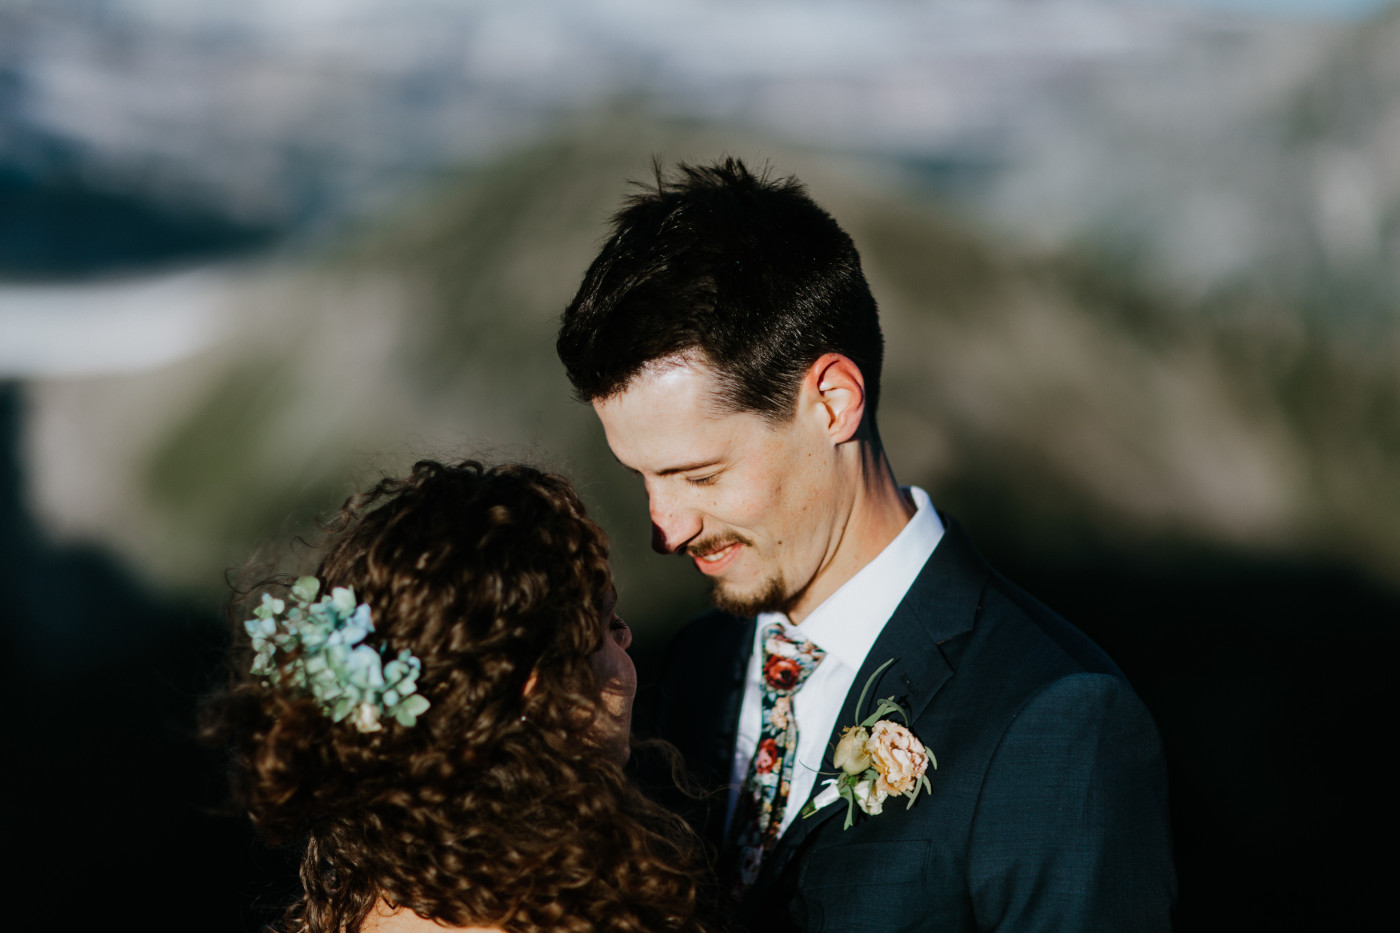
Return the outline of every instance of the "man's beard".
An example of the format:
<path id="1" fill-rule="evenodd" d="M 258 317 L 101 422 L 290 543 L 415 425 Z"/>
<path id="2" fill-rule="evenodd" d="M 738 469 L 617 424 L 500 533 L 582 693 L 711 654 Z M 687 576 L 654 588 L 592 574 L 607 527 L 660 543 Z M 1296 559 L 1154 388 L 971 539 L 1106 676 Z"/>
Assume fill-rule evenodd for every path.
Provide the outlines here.
<path id="1" fill-rule="evenodd" d="M 754 617 L 763 612 L 785 612 L 787 607 L 792 601 L 788 594 L 785 582 L 780 574 L 765 580 L 759 590 L 750 594 L 728 593 L 721 581 L 715 580 L 711 592 L 711 602 L 720 610 L 735 616 L 746 618 Z"/>
<path id="2" fill-rule="evenodd" d="M 789 591 L 785 578 L 779 573 L 762 582 L 757 593 L 747 595 L 725 592 L 720 581 L 715 581 L 711 594 L 712 603 L 720 610 L 735 616 L 750 618 L 765 612 L 776 612 L 791 616 L 793 608 L 803 600 L 811 585 L 811 581 L 794 592 Z"/>
<path id="3" fill-rule="evenodd" d="M 753 617 L 764 612 L 787 612 L 805 592 L 806 586 L 796 593 L 790 593 L 783 575 L 779 572 L 761 582 L 756 591 L 749 594 L 734 593 L 726 590 L 722 581 L 717 579 L 712 582 L 711 601 L 721 611 L 744 618 Z M 731 533 L 718 537 L 711 538 L 687 547 L 686 552 L 693 557 L 697 554 L 712 553 L 727 546 L 735 544 L 753 548 L 753 541 L 741 535 Z"/>

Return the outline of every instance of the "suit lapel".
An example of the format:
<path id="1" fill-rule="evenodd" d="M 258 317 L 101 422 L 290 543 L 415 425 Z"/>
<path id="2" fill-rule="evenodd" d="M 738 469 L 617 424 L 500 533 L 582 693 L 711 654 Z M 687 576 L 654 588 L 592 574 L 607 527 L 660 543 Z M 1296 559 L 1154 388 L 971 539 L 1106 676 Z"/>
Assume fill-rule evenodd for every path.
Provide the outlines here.
<path id="1" fill-rule="evenodd" d="M 955 673 L 962 639 L 956 637 L 972 629 L 990 569 L 955 522 L 945 516 L 945 535 L 876 640 L 857 675 L 843 705 L 843 712 L 829 738 L 821 769 L 824 773 L 836 770 L 831 756 L 843 728 L 866 718 L 877 699 L 892 696 L 906 708 L 915 722 L 943 685 Z M 847 810 L 843 802 L 831 805 L 809 818 L 795 820 L 769 855 L 750 895 L 756 903 L 765 901 L 765 889 L 772 887 L 818 827 Z M 856 710 L 864 684 L 883 663 L 895 660 L 872 686 L 864 710 Z M 820 778 L 813 790 L 813 796 L 823 788 Z"/>
<path id="2" fill-rule="evenodd" d="M 719 708 L 722 714 L 716 720 L 717 730 L 713 746 L 718 752 L 713 765 L 715 778 L 718 783 L 728 784 L 733 766 L 734 748 L 743 698 L 745 693 L 747 668 L 753 648 L 756 619 L 748 619 L 745 624 L 734 627 L 733 634 L 736 642 L 730 654 L 732 658 Z"/>
<path id="3" fill-rule="evenodd" d="M 692 763 L 700 766 L 693 774 L 704 788 L 718 790 L 718 794 L 704 810 L 703 834 L 721 853 L 725 849 L 724 828 L 736 737 L 745 687 L 747 668 L 752 651 L 756 621 L 721 615 L 721 622 L 711 627 L 712 639 L 698 649 L 708 657 L 696 659 L 700 668 L 714 672 L 699 682 L 704 694 L 697 697 L 695 709 L 701 734 L 694 748 L 705 757 Z"/>

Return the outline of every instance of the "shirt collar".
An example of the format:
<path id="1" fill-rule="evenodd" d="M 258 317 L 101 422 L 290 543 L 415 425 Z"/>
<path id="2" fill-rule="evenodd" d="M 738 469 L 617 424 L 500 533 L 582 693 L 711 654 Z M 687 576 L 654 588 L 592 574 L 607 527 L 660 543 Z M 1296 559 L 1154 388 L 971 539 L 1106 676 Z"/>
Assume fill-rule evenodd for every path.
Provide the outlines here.
<path id="1" fill-rule="evenodd" d="M 859 669 L 876 639 L 943 536 L 944 526 L 925 491 L 915 485 L 906 488 L 916 507 L 915 513 L 895 538 L 872 560 L 808 615 L 799 626 L 793 626 L 783 613 L 761 613 L 758 618 L 759 631 L 767 624 L 778 621 L 789 632 L 816 643 L 827 653 L 853 669 Z"/>

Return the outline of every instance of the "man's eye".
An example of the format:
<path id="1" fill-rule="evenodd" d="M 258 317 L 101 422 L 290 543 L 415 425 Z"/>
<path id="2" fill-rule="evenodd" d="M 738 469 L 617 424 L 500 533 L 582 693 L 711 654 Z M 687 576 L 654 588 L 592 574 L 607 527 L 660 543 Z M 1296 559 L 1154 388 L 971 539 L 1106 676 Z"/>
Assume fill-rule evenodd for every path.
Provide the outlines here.
<path id="1" fill-rule="evenodd" d="M 691 485 L 698 486 L 705 486 L 713 484 L 719 474 L 708 474 L 708 475 L 697 477 L 689 477 L 688 481 Z"/>

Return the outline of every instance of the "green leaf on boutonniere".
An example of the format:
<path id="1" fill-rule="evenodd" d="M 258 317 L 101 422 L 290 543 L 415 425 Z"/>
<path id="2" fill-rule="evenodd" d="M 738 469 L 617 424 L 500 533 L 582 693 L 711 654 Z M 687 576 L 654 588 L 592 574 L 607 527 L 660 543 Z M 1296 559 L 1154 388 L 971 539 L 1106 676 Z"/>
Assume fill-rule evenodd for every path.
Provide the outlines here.
<path id="1" fill-rule="evenodd" d="M 855 709 L 858 715 L 859 709 L 864 708 L 866 700 L 871 687 L 880 674 L 884 672 L 889 666 L 893 664 L 895 659 L 891 658 L 874 671 L 867 680 Z"/>
<path id="2" fill-rule="evenodd" d="M 833 759 L 841 770 L 802 808 L 801 817 L 807 818 L 839 799 L 847 801 L 847 811 L 843 829 L 853 826 L 856 807 L 869 816 L 880 815 L 887 797 L 899 795 L 907 798 L 906 810 L 911 807 L 921 791 L 932 792 L 932 786 L 925 773 L 927 766 L 937 767 L 936 758 L 907 727 L 885 718 L 895 712 L 909 725 L 909 714 L 892 696 L 878 702 L 874 711 L 857 725 L 844 728 L 840 742 L 833 752 Z M 874 682 L 896 659 L 890 659 L 873 672 L 864 685 L 856 710 L 863 708 Z M 873 731 L 867 735 L 866 729 L 873 726 Z"/>
<path id="3" fill-rule="evenodd" d="M 868 728 L 891 713 L 897 713 L 908 723 L 908 714 L 892 697 L 881 700 L 873 713 L 860 723 L 861 727 Z"/>

